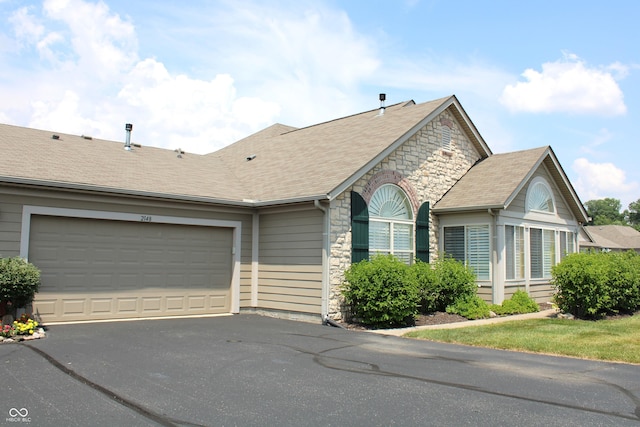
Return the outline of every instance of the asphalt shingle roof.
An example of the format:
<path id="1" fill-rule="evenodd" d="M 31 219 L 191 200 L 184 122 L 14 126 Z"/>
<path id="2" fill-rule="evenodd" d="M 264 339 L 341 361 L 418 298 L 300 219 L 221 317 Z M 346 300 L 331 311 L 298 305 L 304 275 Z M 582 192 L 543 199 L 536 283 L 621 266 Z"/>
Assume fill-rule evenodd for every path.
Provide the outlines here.
<path id="1" fill-rule="evenodd" d="M 59 138 L 54 140 L 52 132 L 0 124 L 0 175 L 3 181 L 20 182 L 66 187 L 91 188 L 98 190 L 150 195 L 155 194 L 185 198 L 235 200 L 246 191 L 239 180 L 229 179 L 229 172 L 219 159 L 186 153 L 180 156 L 175 151 L 150 147 L 133 147 L 133 151 L 125 151 L 123 142 L 115 142 L 59 133 L 55 133 Z"/>
<path id="2" fill-rule="evenodd" d="M 640 250 L 640 232 L 629 226 L 619 225 L 601 225 L 599 226 L 585 226 L 584 229 L 593 240 L 593 244 L 583 244 L 583 246 L 595 246 L 603 248 L 625 250 L 629 249 Z"/>
<path id="3" fill-rule="evenodd" d="M 299 129 L 277 124 L 208 155 L 186 153 L 179 155 L 175 151 L 144 146 L 129 151 L 123 150 L 123 142 L 114 142 L 60 133 L 58 139 L 52 139 L 52 132 L 0 124 L 0 181 L 97 190 L 119 193 L 193 199 L 205 201 L 246 205 L 286 203 L 290 201 L 332 197 L 388 154 L 446 108 L 457 118 L 482 157 L 490 156 L 491 152 L 454 96 L 418 104 L 411 101 L 388 106 L 382 115 L 377 109 Z"/>
<path id="4" fill-rule="evenodd" d="M 270 134 L 247 138 L 210 155 L 221 160 L 241 178 L 245 186 L 249 187 L 251 199 L 265 201 L 325 195 L 345 181 L 361 168 L 410 132 L 426 118 L 452 97 L 419 104 L 408 102 L 386 107 L 384 114 L 380 115 L 378 109 L 300 129 L 283 128 L 271 129 Z M 247 156 L 254 156 L 254 160 L 247 161 Z"/>
<path id="5" fill-rule="evenodd" d="M 480 161 L 469 170 L 434 206 L 434 211 L 477 209 L 497 208 L 501 209 L 505 208 L 527 176 L 541 159 L 548 151 L 550 147 L 541 147 L 533 149 L 493 155 Z"/>

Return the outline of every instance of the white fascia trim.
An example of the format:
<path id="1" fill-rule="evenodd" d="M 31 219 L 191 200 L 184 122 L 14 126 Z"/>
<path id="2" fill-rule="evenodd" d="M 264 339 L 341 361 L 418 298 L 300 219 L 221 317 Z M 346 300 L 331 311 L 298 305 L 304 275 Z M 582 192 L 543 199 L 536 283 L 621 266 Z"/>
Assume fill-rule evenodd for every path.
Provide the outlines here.
<path id="1" fill-rule="evenodd" d="M 503 205 L 480 205 L 478 206 L 457 207 L 449 208 L 432 208 L 433 214 L 437 215 L 444 214 L 448 214 L 474 212 L 485 213 L 489 210 L 503 210 L 507 207 Z"/>
<path id="2" fill-rule="evenodd" d="M 241 245 L 242 223 L 239 221 L 219 220 L 183 217 L 179 217 L 118 212 L 74 209 L 25 205 L 23 208 L 21 229 L 20 256 L 28 260 L 29 248 L 31 219 L 33 215 L 41 215 L 78 218 L 134 222 L 186 225 L 233 228 L 233 265 L 231 289 L 231 313 L 239 313 L 240 289 Z"/>
<path id="3" fill-rule="evenodd" d="M 263 201 L 261 200 L 251 200 L 251 206 L 254 207 L 259 208 L 275 206 L 308 202 L 314 202 L 317 200 L 329 200 L 329 195 L 325 194 L 319 194 L 317 195 L 303 196 L 285 199 L 276 199 Z"/>

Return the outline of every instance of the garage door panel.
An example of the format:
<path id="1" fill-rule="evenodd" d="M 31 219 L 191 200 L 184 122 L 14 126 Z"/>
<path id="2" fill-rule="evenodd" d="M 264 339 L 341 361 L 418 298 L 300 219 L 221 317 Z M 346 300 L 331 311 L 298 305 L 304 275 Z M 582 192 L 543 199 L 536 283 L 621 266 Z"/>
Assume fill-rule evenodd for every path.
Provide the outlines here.
<path id="1" fill-rule="evenodd" d="M 29 258 L 42 272 L 42 284 L 34 305 L 45 322 L 176 315 L 225 313 L 230 311 L 233 230 L 229 228 L 200 227 L 181 225 L 66 218 L 32 215 Z"/>

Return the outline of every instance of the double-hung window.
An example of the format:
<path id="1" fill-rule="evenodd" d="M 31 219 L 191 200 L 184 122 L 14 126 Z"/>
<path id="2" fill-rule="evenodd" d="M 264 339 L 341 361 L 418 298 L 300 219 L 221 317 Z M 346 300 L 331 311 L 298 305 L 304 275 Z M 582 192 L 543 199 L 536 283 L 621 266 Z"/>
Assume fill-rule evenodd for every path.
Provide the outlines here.
<path id="1" fill-rule="evenodd" d="M 392 184 L 385 184 L 375 191 L 369 204 L 369 250 L 371 254 L 392 254 L 409 265 L 414 260 L 413 219 L 413 212 L 408 198 L 402 189 Z"/>
<path id="2" fill-rule="evenodd" d="M 535 228 L 530 228 L 529 236 L 530 244 L 530 256 L 531 278 L 535 279 L 544 278 L 551 278 L 551 269 L 556 262 L 555 230 L 551 230 Z"/>
<path id="3" fill-rule="evenodd" d="M 468 226 L 444 227 L 444 249 L 445 255 L 450 256 L 459 261 L 463 262 L 472 268 L 478 280 L 490 280 L 490 250 L 489 225 L 470 225 Z"/>

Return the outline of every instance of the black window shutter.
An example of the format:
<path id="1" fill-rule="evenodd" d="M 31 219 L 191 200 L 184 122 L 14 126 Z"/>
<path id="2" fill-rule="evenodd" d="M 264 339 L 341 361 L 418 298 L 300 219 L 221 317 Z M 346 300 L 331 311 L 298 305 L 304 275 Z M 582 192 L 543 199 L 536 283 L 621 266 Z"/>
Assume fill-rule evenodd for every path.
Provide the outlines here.
<path id="1" fill-rule="evenodd" d="M 352 237 L 352 263 L 356 263 L 363 260 L 368 260 L 369 256 L 369 218 L 368 209 L 365 201 L 359 193 L 352 191 L 351 194 L 351 215 Z"/>
<path id="2" fill-rule="evenodd" d="M 430 206 L 429 202 L 424 202 L 419 209 L 416 222 L 416 259 L 429 263 L 429 214 Z"/>

